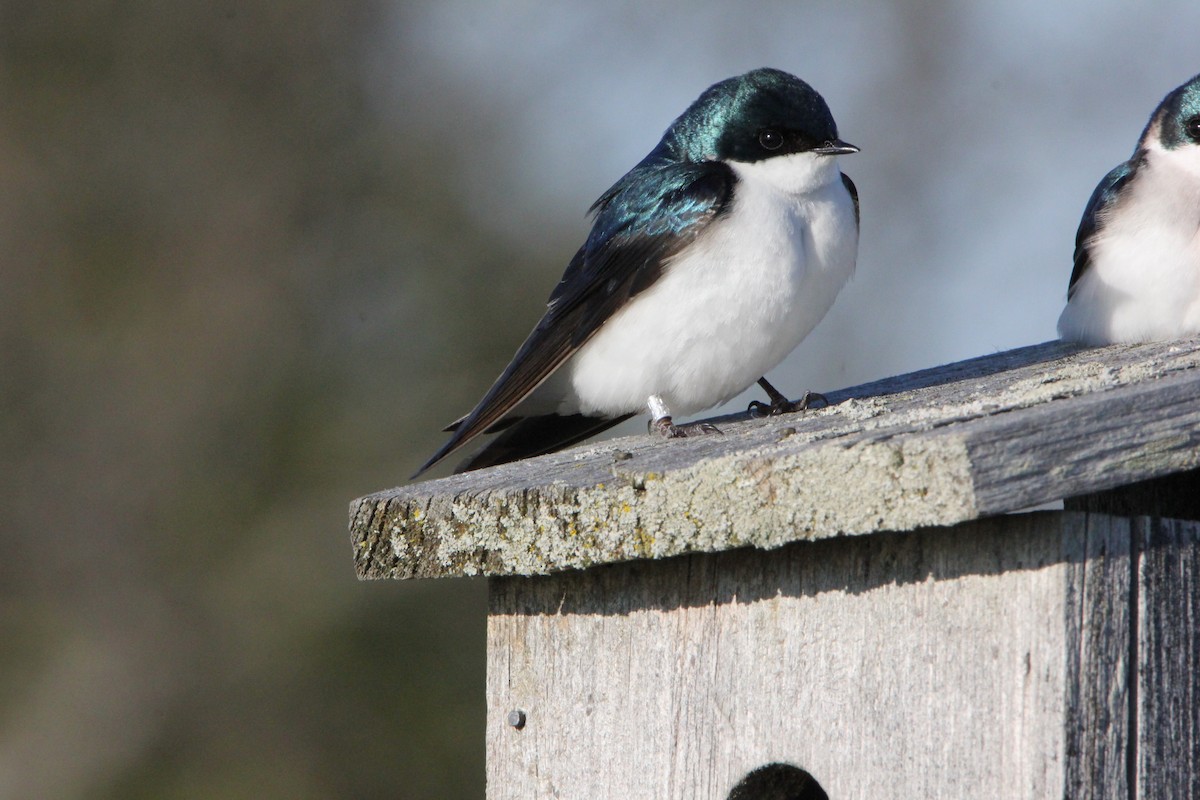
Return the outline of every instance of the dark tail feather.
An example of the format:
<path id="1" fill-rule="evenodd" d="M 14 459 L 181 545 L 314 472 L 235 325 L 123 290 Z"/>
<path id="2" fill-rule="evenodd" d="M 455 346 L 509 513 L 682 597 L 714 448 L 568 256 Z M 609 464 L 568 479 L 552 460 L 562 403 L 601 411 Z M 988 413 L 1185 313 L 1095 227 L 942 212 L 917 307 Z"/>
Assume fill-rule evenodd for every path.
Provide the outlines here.
<path id="1" fill-rule="evenodd" d="M 411 476 L 410 481 L 415 479 L 472 438 L 454 435 Z M 483 432 L 489 434 L 498 432 L 509 428 L 519 421 L 517 418 L 500 420 Z M 462 417 L 446 427 L 444 431 L 456 433 L 468 417 Z M 466 471 L 462 468 L 455 471 Z M 597 430 L 603 430 L 605 426 Z"/>
<path id="2" fill-rule="evenodd" d="M 459 473 L 554 452 L 573 445 L 600 433 L 633 416 L 629 414 L 614 418 L 591 417 L 578 414 L 566 416 L 552 414 L 541 416 L 524 418 L 514 422 L 480 451 L 456 467 L 454 471 Z"/>

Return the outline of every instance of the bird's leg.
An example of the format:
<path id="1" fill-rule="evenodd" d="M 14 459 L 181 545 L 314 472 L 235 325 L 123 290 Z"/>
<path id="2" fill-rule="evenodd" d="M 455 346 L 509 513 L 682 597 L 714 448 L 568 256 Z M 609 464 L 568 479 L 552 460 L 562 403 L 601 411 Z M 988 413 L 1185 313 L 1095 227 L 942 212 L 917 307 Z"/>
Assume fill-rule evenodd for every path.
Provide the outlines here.
<path id="1" fill-rule="evenodd" d="M 721 432 L 717 427 L 709 423 L 699 422 L 678 426 L 673 423 L 667 406 L 660 396 L 652 395 L 648 398 L 647 405 L 651 418 L 648 424 L 648 432 L 656 432 L 664 438 L 682 438 Z"/>
<path id="2" fill-rule="evenodd" d="M 825 406 L 829 405 L 827 398 L 816 392 L 807 392 L 797 401 L 793 402 L 788 399 L 763 377 L 758 380 L 759 385 L 766 392 L 770 401 L 770 405 L 757 401 L 753 401 L 749 404 L 748 411 L 752 416 L 770 416 L 813 408 L 813 403 L 819 402 Z"/>

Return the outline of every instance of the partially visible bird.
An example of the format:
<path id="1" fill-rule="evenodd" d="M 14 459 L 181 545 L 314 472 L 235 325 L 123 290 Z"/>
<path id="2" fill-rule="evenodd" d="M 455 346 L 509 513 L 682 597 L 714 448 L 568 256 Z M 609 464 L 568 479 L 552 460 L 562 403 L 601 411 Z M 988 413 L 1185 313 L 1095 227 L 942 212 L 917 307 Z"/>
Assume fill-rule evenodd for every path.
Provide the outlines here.
<path id="1" fill-rule="evenodd" d="M 834 120 L 822 96 L 804 81 L 776 69 L 763 68 L 713 84 L 671 125 L 655 148 L 595 202 L 593 228 L 551 294 L 547 310 L 499 378 L 472 411 L 446 428 L 452 437 L 419 469 L 418 475 L 483 433 L 501 434 L 456 470 L 464 471 L 554 451 L 586 439 L 642 411 L 649 411 L 652 427 L 667 438 L 715 432 L 710 424 L 675 425 L 674 416 L 697 413 L 732 398 L 758 380 L 772 403 L 756 405 L 773 413 L 798 408 L 767 382 L 764 374 L 787 356 L 823 317 L 855 267 L 858 237 L 858 200 L 854 184 L 839 170 L 837 156 L 859 151 L 839 138 Z"/>
<path id="2" fill-rule="evenodd" d="M 1068 302 L 1057 323 L 1060 337 L 1089 344 L 1127 343 L 1174 339 L 1200 333 L 1200 74 L 1168 94 L 1151 115 L 1131 158 L 1108 173 L 1090 197 L 1077 233 L 1073 268 L 1068 291 Z"/>
<path id="3" fill-rule="evenodd" d="M 811 774 L 800 768 L 789 764 L 776 762 L 758 768 L 745 775 L 728 795 L 727 800 L 828 800 L 828 795 Z"/>

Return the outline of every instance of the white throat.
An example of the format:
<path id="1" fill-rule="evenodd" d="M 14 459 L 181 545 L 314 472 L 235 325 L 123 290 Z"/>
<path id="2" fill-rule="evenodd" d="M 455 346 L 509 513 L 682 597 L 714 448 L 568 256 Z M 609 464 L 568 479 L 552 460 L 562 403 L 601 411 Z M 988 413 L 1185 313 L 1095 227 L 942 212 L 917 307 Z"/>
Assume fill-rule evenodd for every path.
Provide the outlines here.
<path id="1" fill-rule="evenodd" d="M 1147 144 L 1147 166 L 1155 172 L 1154 181 L 1167 180 L 1180 184 L 1200 187 L 1200 144 L 1190 143 L 1180 145 L 1172 149 L 1167 149 L 1162 146 L 1157 136 L 1153 136 Z"/>
<path id="2" fill-rule="evenodd" d="M 794 153 L 784 156 L 779 156 L 755 162 L 728 161 L 740 180 L 751 183 L 763 183 L 787 194 L 807 194 L 840 180 L 841 174 L 836 157 L 811 153 Z"/>

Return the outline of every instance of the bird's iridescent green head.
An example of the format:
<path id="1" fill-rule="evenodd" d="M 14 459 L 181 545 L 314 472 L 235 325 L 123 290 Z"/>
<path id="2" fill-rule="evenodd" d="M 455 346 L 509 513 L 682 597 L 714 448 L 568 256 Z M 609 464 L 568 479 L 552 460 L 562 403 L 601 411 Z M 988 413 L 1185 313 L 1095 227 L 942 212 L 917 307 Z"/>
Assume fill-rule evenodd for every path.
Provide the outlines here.
<path id="1" fill-rule="evenodd" d="M 1200 75 L 1197 75 L 1168 94 L 1160 104 L 1151 118 L 1143 137 L 1156 136 L 1164 149 L 1173 150 L 1183 146 L 1200 144 Z"/>
<path id="2" fill-rule="evenodd" d="M 657 149 L 658 155 L 676 161 L 696 162 L 713 159 L 752 162 L 797 152 L 816 152 L 826 154 L 854 152 L 858 149 L 839 140 L 835 120 L 822 96 L 803 80 L 777 69 L 761 68 L 714 84 L 709 88 L 669 127 Z"/>

